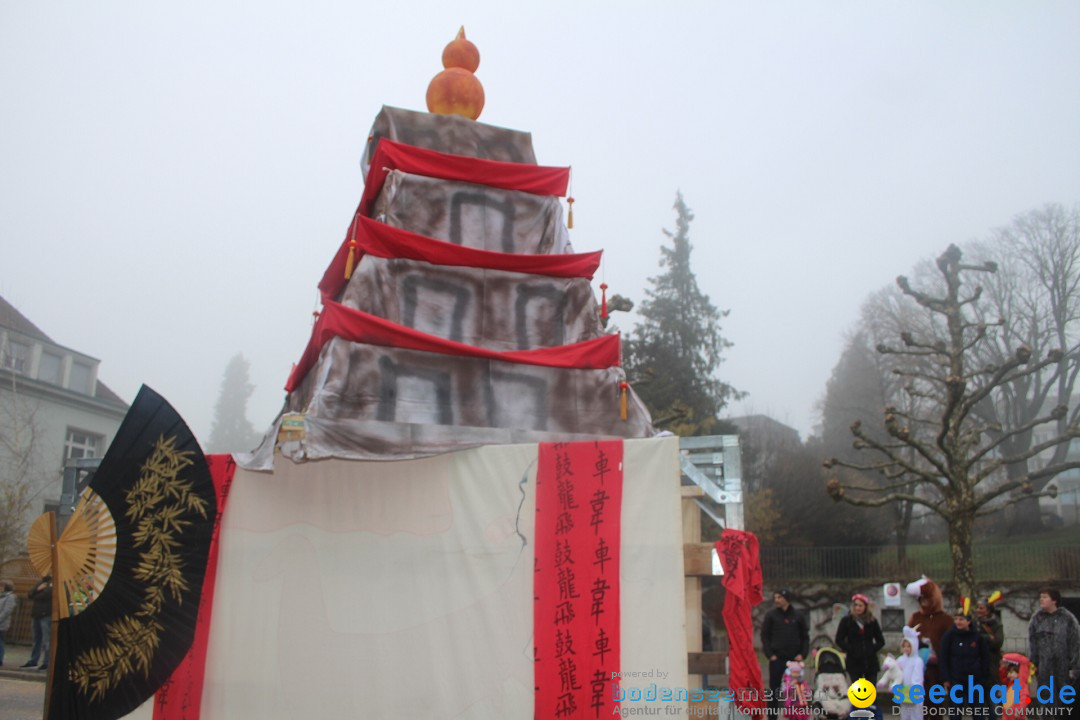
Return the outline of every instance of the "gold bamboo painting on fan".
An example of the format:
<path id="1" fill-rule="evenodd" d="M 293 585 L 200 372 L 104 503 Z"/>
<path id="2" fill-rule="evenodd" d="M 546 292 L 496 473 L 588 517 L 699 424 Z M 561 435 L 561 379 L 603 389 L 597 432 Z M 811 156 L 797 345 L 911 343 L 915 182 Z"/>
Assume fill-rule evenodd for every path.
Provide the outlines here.
<path id="1" fill-rule="evenodd" d="M 48 717 L 120 717 L 142 703 L 169 677 L 192 643 L 217 505 L 213 481 L 206 459 L 189 429 L 163 398 L 143 387 L 63 532 L 56 539 L 55 516 L 48 513 L 36 522 L 28 545 L 37 571 L 53 575 L 56 589 L 53 612 L 57 636 Z"/>

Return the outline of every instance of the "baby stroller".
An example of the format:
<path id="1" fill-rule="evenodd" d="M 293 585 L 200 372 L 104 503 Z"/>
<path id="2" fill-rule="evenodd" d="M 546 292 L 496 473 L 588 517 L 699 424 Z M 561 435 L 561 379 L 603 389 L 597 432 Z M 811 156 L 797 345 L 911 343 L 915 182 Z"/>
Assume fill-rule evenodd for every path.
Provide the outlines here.
<path id="1" fill-rule="evenodd" d="M 817 649 L 814 659 L 815 669 L 814 694 L 814 706 L 820 709 L 818 714 L 837 720 L 847 717 L 851 708 L 847 693 L 850 683 L 846 673 L 844 657 L 839 650 L 829 647 Z"/>

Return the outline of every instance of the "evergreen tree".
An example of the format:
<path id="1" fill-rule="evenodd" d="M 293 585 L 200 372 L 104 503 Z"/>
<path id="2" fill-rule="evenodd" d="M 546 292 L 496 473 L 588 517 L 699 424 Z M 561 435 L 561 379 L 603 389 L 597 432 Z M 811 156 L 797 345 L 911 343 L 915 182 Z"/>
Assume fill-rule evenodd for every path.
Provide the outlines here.
<path id="1" fill-rule="evenodd" d="M 739 393 L 715 376 L 722 359 L 720 354 L 732 344 L 721 336 L 720 320 L 728 311 L 720 312 L 700 290 L 690 266 L 691 243 L 689 237 L 689 228 L 694 216 L 678 192 L 674 207 L 677 216 L 675 232 L 663 230 L 673 244 L 661 247 L 660 266 L 665 272 L 649 280 L 653 288 L 647 290 L 639 311 L 642 319 L 626 344 L 625 361 L 627 371 L 637 393 L 649 409 L 657 426 L 671 429 L 681 434 L 709 434 L 718 431 L 716 416 L 729 400 L 737 398 Z"/>
<path id="2" fill-rule="evenodd" d="M 825 396 L 821 403 L 820 452 L 854 462 L 858 461 L 861 451 L 852 447 L 851 424 L 853 419 L 882 417 L 886 406 L 895 401 L 902 402 L 897 396 L 902 394 L 886 358 L 873 350 L 880 331 L 882 340 L 897 320 L 888 311 L 893 293 L 885 292 L 874 297 L 863 308 L 864 325 L 849 340 L 826 386 Z M 861 516 L 845 508 L 848 517 L 862 529 L 876 528 L 882 540 L 884 531 L 891 529 L 895 534 L 898 562 L 905 562 L 914 508 L 909 500 L 898 500 L 886 508 L 877 508 L 872 515 Z M 880 473 L 851 471 L 849 476 L 869 486 L 880 484 Z M 862 429 L 884 443 L 888 438 L 887 432 L 868 426 Z M 873 544 L 861 539 L 858 544 Z"/>
<path id="3" fill-rule="evenodd" d="M 239 353 L 229 361 L 224 373 L 219 398 L 215 407 L 215 418 L 207 448 L 207 452 L 230 452 L 252 450 L 259 442 L 260 436 L 246 417 L 246 405 L 255 388 L 249 381 L 249 362 Z"/>

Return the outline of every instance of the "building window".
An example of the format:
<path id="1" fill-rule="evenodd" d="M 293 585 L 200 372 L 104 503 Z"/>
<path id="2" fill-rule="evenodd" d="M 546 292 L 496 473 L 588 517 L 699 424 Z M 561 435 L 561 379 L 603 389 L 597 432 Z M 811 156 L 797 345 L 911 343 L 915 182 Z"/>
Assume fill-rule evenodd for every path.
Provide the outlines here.
<path id="1" fill-rule="evenodd" d="M 65 442 L 65 459 L 94 458 L 99 457 L 104 440 L 102 436 L 74 429 L 69 428 Z"/>
<path id="2" fill-rule="evenodd" d="M 895 608 L 883 608 L 881 611 L 881 629 L 885 632 L 901 632 L 905 625 L 904 610 Z"/>
<path id="3" fill-rule="evenodd" d="M 38 379 L 44 382 L 56 385 L 62 385 L 62 373 L 63 359 L 61 356 L 48 351 L 43 351 L 39 360 Z"/>
<path id="4" fill-rule="evenodd" d="M 72 364 L 69 380 L 68 388 L 72 391 L 88 395 L 91 394 L 93 368 L 88 365 L 77 361 Z"/>
<path id="5" fill-rule="evenodd" d="M 29 366 L 30 350 L 30 346 L 20 342 L 9 339 L 4 348 L 1 360 L 3 367 L 18 373 L 26 373 Z"/>

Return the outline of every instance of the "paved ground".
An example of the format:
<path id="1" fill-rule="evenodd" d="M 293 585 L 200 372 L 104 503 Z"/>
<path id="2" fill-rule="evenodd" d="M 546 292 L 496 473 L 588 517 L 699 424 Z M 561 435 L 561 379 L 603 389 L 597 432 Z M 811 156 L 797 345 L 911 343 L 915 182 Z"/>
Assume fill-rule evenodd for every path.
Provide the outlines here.
<path id="1" fill-rule="evenodd" d="M 6 720 L 41 720 L 43 714 L 44 692 L 44 683 L 36 680 L 13 679 L 10 675 L 0 676 L 0 715 Z"/>
<path id="2" fill-rule="evenodd" d="M 29 659 L 30 647 L 26 646 L 6 644 L 4 664 L 0 669 L 0 717 L 4 720 L 41 720 L 43 712 L 46 671 L 24 670 L 17 668 Z"/>
<path id="3" fill-rule="evenodd" d="M 47 671 L 40 671 L 32 669 L 21 669 L 20 666 L 29 660 L 31 647 L 27 645 L 14 645 L 6 644 L 3 666 L 0 666 L 0 678 L 28 680 L 35 680 L 43 684 L 46 679 Z"/>

